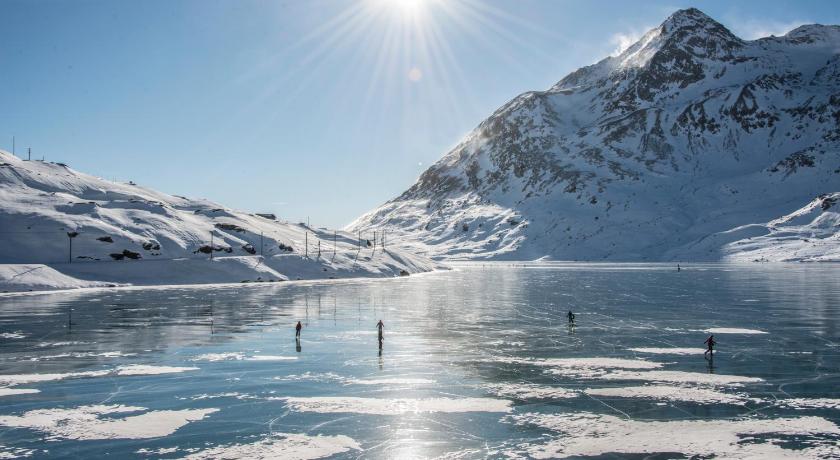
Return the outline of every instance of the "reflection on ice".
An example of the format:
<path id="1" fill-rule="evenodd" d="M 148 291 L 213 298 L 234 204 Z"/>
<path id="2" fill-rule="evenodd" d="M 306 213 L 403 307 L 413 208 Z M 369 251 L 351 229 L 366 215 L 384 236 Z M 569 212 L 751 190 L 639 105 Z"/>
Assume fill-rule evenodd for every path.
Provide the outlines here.
<path id="1" fill-rule="evenodd" d="M 338 413 L 348 413 L 386 415 L 396 415 L 408 413 L 426 413 L 439 412 L 448 413 L 471 412 L 511 412 L 511 401 L 488 398 L 436 398 L 414 399 L 403 398 L 397 399 L 349 397 L 287 397 L 278 399 L 285 401 L 290 409 L 299 412 Z"/>

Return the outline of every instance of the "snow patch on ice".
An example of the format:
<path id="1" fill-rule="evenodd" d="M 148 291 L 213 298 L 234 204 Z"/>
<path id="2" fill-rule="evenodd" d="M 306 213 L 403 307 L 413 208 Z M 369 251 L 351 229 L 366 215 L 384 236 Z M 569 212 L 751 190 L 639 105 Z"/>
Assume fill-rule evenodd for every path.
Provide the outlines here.
<path id="1" fill-rule="evenodd" d="M 45 433 L 48 439 L 96 440 L 105 439 L 142 439 L 160 437 L 170 435 L 183 426 L 193 421 L 199 420 L 219 410 L 214 408 L 202 409 L 149 411 L 138 415 L 133 415 L 122 418 L 102 418 L 116 414 L 133 413 L 147 411 L 147 408 L 119 405 L 91 405 L 68 409 L 60 408 L 31 410 L 19 416 L 10 415 L 0 416 L 0 425 L 9 427 L 34 429 Z"/>
<path id="2" fill-rule="evenodd" d="M 840 399 L 826 398 L 793 398 L 780 400 L 777 403 L 783 406 L 795 409 L 840 409 Z"/>
<path id="3" fill-rule="evenodd" d="M 350 413 L 380 415 L 396 415 L 408 413 L 431 413 L 435 412 L 450 413 L 473 412 L 508 412 L 512 410 L 510 401 L 501 399 L 483 398 L 437 398 L 415 399 L 401 398 L 397 399 L 350 397 L 286 397 L 278 399 L 285 401 L 291 410 L 302 412 L 331 413 Z"/>
<path id="4" fill-rule="evenodd" d="M 15 331 L 13 332 L 8 332 L 0 333 L 0 338 L 7 339 L 22 339 L 28 336 L 20 331 Z"/>
<path id="5" fill-rule="evenodd" d="M 744 405 L 748 399 L 745 395 L 729 394 L 706 388 L 697 388 L 668 385 L 648 385 L 646 386 L 638 386 L 611 388 L 591 388 L 584 390 L 585 394 L 603 397 L 636 398 L 654 399 L 670 401 L 689 402 L 703 404 L 727 404 Z"/>
<path id="6" fill-rule="evenodd" d="M 31 457 L 36 451 L 32 449 L 19 448 L 15 447 L 0 445 L 0 459 L 4 460 L 9 459 L 13 459 Z"/>
<path id="7" fill-rule="evenodd" d="M 344 377 L 331 372 L 325 373 L 312 373 L 308 371 L 302 374 L 294 374 L 283 376 L 274 377 L 274 380 L 291 381 L 323 381 L 344 380 Z"/>
<path id="8" fill-rule="evenodd" d="M 153 449 L 141 448 L 134 453 L 145 455 L 162 455 L 173 454 L 181 449 L 177 447 L 169 447 L 171 448 L 165 448 Z"/>
<path id="9" fill-rule="evenodd" d="M 7 388 L 0 388 L 0 397 L 24 394 L 28 394 L 39 393 L 41 390 L 33 389 L 29 389 Z"/>
<path id="10" fill-rule="evenodd" d="M 549 367 L 548 373 L 573 377 L 592 378 L 606 374 L 610 369 L 654 369 L 662 367 L 661 363 L 654 362 L 637 359 L 609 358 L 600 357 L 588 358 L 560 358 L 538 359 L 499 357 L 492 360 L 496 362 L 519 364 L 528 364 L 536 366 Z"/>
<path id="11" fill-rule="evenodd" d="M 100 370 L 98 371 L 89 371 L 65 373 L 26 374 L 18 374 L 0 375 L 0 385 L 11 386 L 30 383 L 35 383 L 73 378 L 98 377 L 107 375 L 112 371 L 108 370 Z"/>
<path id="12" fill-rule="evenodd" d="M 702 348 L 689 348 L 667 347 L 643 347 L 639 348 L 630 348 L 629 350 L 641 353 L 656 354 L 667 354 L 682 355 L 703 354 L 706 350 Z"/>
<path id="13" fill-rule="evenodd" d="M 717 420 L 644 421 L 622 419 L 615 416 L 582 412 L 578 413 L 554 414 L 529 413 L 507 417 L 518 425 L 534 425 L 564 434 L 540 444 L 526 444 L 522 446 L 527 455 L 534 458 L 548 458 L 582 456 L 597 456 L 609 454 L 636 454 L 666 452 L 677 452 L 687 456 L 725 458 L 766 458 L 781 459 L 822 458 L 840 454 L 840 448 L 836 444 L 836 436 L 840 435 L 840 428 L 831 421 L 818 417 L 761 419 Z M 796 451 L 783 448 L 779 435 L 816 437 L 806 448 Z M 755 442 L 755 435 L 775 435 L 764 442 Z"/>
<path id="14" fill-rule="evenodd" d="M 138 365 L 130 365 L 120 366 L 115 370 L 116 375 L 125 376 L 148 375 L 155 375 L 173 373 L 179 373 L 189 371 L 199 370 L 199 367 L 185 367 L 165 366 L 143 365 L 136 364 Z"/>
<path id="15" fill-rule="evenodd" d="M 242 360 L 246 357 L 243 353 L 233 352 L 227 352 L 223 353 L 208 353 L 196 356 L 190 359 L 193 361 L 208 361 L 213 362 L 229 360 Z"/>
<path id="16" fill-rule="evenodd" d="M 721 374 L 712 374 L 692 372 L 676 371 L 666 371 L 662 370 L 642 372 L 618 370 L 600 377 L 605 380 L 634 380 L 671 383 L 704 385 L 715 386 L 741 386 L 748 383 L 759 383 L 765 381 L 760 378 Z"/>
<path id="17" fill-rule="evenodd" d="M 299 358 L 291 356 L 267 355 L 256 355 L 245 358 L 246 361 L 281 361 L 292 360 L 296 360 Z"/>
<path id="18" fill-rule="evenodd" d="M 292 360 L 297 360 L 297 357 L 289 356 L 263 355 L 256 355 L 248 356 L 243 353 L 237 352 L 226 352 L 224 353 L 209 353 L 195 356 L 190 360 L 195 361 L 207 361 L 214 362 L 231 360 L 248 361 L 269 361 Z"/>
<path id="19" fill-rule="evenodd" d="M 702 331 L 711 334 L 767 334 L 767 332 L 759 330 L 752 329 L 738 328 L 709 328 Z"/>
<path id="20" fill-rule="evenodd" d="M 214 459 L 238 459 L 242 458 L 257 459 L 266 459 L 277 458 L 301 460 L 315 459 L 328 457 L 353 450 L 360 450 L 361 446 L 353 439 L 345 435 L 327 436 L 311 436 L 304 434 L 275 433 L 256 442 L 244 444 L 234 444 L 210 448 L 188 455 L 185 459 L 191 460 Z"/>
<path id="21" fill-rule="evenodd" d="M 564 388 L 541 385 L 529 383 L 501 383 L 497 384 L 490 384 L 483 386 L 484 389 L 497 396 L 522 400 L 529 399 L 550 399 L 573 398 L 578 396 L 578 392 Z"/>

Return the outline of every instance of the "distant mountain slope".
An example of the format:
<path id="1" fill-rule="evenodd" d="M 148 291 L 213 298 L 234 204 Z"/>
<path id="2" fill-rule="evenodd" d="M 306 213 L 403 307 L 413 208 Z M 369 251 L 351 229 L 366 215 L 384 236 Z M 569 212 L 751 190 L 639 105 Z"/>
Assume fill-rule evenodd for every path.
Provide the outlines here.
<path id="1" fill-rule="evenodd" d="M 840 192 L 821 196 L 794 212 L 766 223 L 748 224 L 727 231 L 714 234 L 701 241 L 693 248 L 695 252 L 709 251 L 723 253 L 725 260 L 747 262 L 788 261 L 806 261 L 810 262 L 831 261 L 840 261 L 840 196 Z"/>
<path id="2" fill-rule="evenodd" d="M 405 193 L 355 220 L 347 229 L 386 230 L 392 239 L 436 257 L 463 259 L 530 259 L 546 256 L 567 260 L 718 260 L 734 257 L 731 249 L 697 244 L 711 235 L 752 223 L 768 222 L 802 207 L 819 195 L 840 189 L 840 26 L 802 25 L 784 36 L 744 41 L 697 9 L 679 10 L 622 53 L 571 73 L 548 90 L 522 93 L 499 109 L 421 176 Z"/>
<path id="3" fill-rule="evenodd" d="M 335 235 L 336 251 L 333 255 L 333 231 L 278 221 L 271 216 L 262 216 L 229 209 L 211 202 L 167 195 L 137 185 L 111 182 L 75 171 L 61 164 L 23 160 L 0 150 L 0 264 L 17 264 L 0 267 L 0 291 L 90 286 L 113 284 L 175 284 L 279 280 L 363 276 L 394 276 L 433 269 L 436 265 L 427 259 L 396 249 L 368 246 L 365 241 L 360 251 L 358 235 L 339 232 Z"/>

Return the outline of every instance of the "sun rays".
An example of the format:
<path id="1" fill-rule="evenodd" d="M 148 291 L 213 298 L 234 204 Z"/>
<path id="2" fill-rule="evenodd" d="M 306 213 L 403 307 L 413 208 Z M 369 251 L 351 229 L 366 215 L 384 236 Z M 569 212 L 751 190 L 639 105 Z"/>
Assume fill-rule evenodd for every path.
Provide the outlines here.
<path id="1" fill-rule="evenodd" d="M 331 96 L 330 104 L 352 106 L 358 115 L 355 119 L 360 124 L 387 111 L 390 118 L 400 118 L 405 129 L 417 129 L 433 114 L 437 122 L 460 119 L 475 106 L 470 82 L 465 75 L 462 54 L 495 56 L 509 63 L 511 69 L 522 68 L 520 59 L 509 45 L 519 41 L 514 31 L 524 21 L 511 13 L 474 0 L 363 0 L 344 3 L 344 7 L 325 13 L 326 3 L 314 13 L 318 17 L 317 26 L 280 46 L 258 66 L 245 72 L 241 79 L 246 84 L 262 83 L 252 104 L 257 105 L 272 101 L 276 111 L 281 111 L 291 101 L 320 84 L 324 93 Z M 260 120 L 268 128 L 272 120 Z M 242 108 L 244 115 L 250 109 L 247 105 Z"/>

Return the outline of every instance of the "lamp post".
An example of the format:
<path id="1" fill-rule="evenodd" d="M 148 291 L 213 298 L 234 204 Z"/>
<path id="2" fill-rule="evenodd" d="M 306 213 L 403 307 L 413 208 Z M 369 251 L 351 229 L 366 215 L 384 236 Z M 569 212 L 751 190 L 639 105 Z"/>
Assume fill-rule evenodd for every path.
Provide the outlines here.
<path id="1" fill-rule="evenodd" d="M 72 244 L 73 238 L 77 237 L 80 233 L 73 231 L 71 232 L 67 232 L 67 233 L 69 244 L 68 263 L 72 263 Z"/>

